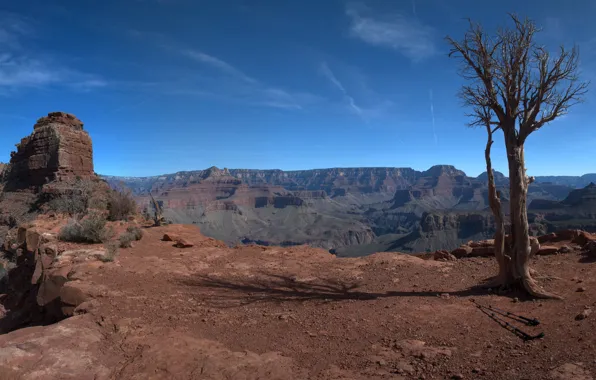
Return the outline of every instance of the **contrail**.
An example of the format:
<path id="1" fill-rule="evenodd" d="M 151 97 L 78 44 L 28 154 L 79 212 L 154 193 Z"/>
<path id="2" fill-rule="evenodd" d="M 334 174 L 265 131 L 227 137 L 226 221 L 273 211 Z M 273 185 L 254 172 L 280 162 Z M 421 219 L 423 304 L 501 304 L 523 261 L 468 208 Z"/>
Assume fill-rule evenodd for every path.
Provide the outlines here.
<path id="1" fill-rule="evenodd" d="M 416 7 L 415 0 L 412 0 L 412 10 L 414 15 L 417 16 Z"/>
<path id="2" fill-rule="evenodd" d="M 349 94 L 341 82 L 337 78 L 333 72 L 329 67 L 326 62 L 323 62 L 320 67 L 321 73 L 339 90 L 343 93 L 345 99 L 350 107 L 362 120 L 366 122 L 364 118 L 363 111 L 355 102 L 354 98 Z"/>
<path id="3" fill-rule="evenodd" d="M 438 145 L 438 138 L 436 133 L 435 124 L 434 108 L 433 99 L 433 92 L 431 88 L 429 91 L 430 103 L 430 107 L 432 122 L 432 129 L 435 145 Z"/>

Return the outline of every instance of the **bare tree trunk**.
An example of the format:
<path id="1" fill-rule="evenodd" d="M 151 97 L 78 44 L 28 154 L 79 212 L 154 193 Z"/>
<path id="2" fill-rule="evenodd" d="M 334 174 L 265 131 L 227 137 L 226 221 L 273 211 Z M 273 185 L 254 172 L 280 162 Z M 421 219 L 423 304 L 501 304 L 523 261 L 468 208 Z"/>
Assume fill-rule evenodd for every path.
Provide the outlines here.
<path id="1" fill-rule="evenodd" d="M 496 257 L 499 267 L 499 274 L 487 285 L 488 287 L 501 286 L 511 281 L 508 277 L 509 257 L 505 255 L 505 229 L 501 206 L 500 196 L 496 189 L 491 159 L 491 147 L 493 143 L 491 127 L 487 125 L 488 138 L 485 151 L 485 156 L 488 180 L 488 199 L 490 207 L 494 216 L 495 222 L 494 248 Z"/>
<path id="2" fill-rule="evenodd" d="M 541 288 L 532 277 L 530 273 L 529 262 L 531 250 L 529 235 L 529 226 L 527 212 L 527 200 L 528 180 L 526 176 L 524 158 L 524 149 L 523 145 L 518 145 L 517 136 L 506 134 L 505 139 L 507 151 L 509 167 L 510 195 L 511 240 L 510 255 L 512 264 L 508 266 L 507 281 L 506 285 L 522 285 L 525 290 L 532 296 L 540 298 L 555 298 L 560 299 L 560 296 L 550 293 Z"/>

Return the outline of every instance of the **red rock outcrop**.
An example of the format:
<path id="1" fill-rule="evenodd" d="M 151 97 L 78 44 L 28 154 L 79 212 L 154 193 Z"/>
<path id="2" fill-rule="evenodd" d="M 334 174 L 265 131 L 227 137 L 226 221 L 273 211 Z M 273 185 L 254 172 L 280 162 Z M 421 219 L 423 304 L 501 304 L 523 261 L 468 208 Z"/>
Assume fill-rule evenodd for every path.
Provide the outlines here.
<path id="1" fill-rule="evenodd" d="M 39 119 L 33 127 L 34 131 L 30 136 L 23 138 L 17 146 L 17 151 L 11 153 L 11 159 L 4 177 L 6 184 L 5 191 L 28 189 L 37 190 L 46 183 L 57 180 L 63 180 L 77 177 L 86 178 L 94 176 L 92 141 L 87 132 L 83 130 L 83 123 L 73 115 L 61 112 L 53 112 Z"/>

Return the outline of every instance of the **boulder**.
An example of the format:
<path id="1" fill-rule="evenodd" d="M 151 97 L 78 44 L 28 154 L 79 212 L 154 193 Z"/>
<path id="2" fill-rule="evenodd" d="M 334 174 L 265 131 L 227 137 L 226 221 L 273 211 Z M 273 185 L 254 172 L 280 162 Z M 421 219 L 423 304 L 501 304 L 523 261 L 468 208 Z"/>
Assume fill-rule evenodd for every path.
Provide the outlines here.
<path id="1" fill-rule="evenodd" d="M 180 239 L 181 238 L 177 235 L 171 233 L 167 233 L 163 235 L 162 241 L 170 241 L 174 242 Z"/>
<path id="2" fill-rule="evenodd" d="M 487 239 L 489 240 L 484 240 L 475 242 L 473 241 L 468 243 L 467 245 L 473 248 L 480 248 L 493 247 L 494 245 L 494 239 Z"/>
<path id="3" fill-rule="evenodd" d="M 46 253 L 37 252 L 35 256 L 35 267 L 34 272 L 31 279 L 31 284 L 38 284 L 44 273 L 51 267 L 54 257 L 44 254 Z"/>
<path id="4" fill-rule="evenodd" d="M 447 251 L 443 250 L 437 250 L 433 255 L 434 260 L 441 261 L 455 261 L 457 260 L 456 256 L 455 256 Z"/>
<path id="5" fill-rule="evenodd" d="M 471 254 L 468 256 L 475 257 L 489 257 L 494 256 L 494 246 L 478 246 L 473 248 Z"/>
<path id="6" fill-rule="evenodd" d="M 94 297 L 94 293 L 92 284 L 76 280 L 78 281 L 69 281 L 61 288 L 60 293 L 60 298 L 63 305 L 73 306 L 75 308 L 80 305 Z"/>
<path id="7" fill-rule="evenodd" d="M 62 288 L 68 281 L 68 275 L 71 270 L 71 266 L 66 266 L 47 271 L 51 273 L 44 274 L 37 296 L 37 303 L 41 306 L 46 306 L 58 299 L 61 295 Z"/>
<path id="8" fill-rule="evenodd" d="M 463 245 L 458 248 L 452 251 L 451 254 L 455 256 L 456 258 L 460 258 L 468 256 L 472 253 L 473 249 L 473 248 L 467 245 Z"/>
<path id="9" fill-rule="evenodd" d="M 180 238 L 176 240 L 175 247 L 180 248 L 190 248 L 194 246 L 194 243 L 191 242 L 183 238 Z"/>
<path id="10" fill-rule="evenodd" d="M 577 245 L 583 246 L 587 244 L 592 241 L 595 241 L 596 239 L 593 235 L 584 231 L 580 231 L 578 235 L 572 240 L 572 243 L 579 244 Z"/>
<path id="11" fill-rule="evenodd" d="M 578 237 L 581 233 L 583 231 L 577 230 L 562 230 L 560 231 L 556 231 L 557 241 L 572 241 Z"/>
<path id="12" fill-rule="evenodd" d="M 26 232 L 25 247 L 27 251 L 27 252 L 32 253 L 38 250 L 42 242 L 42 239 L 41 234 L 37 229 L 33 228 L 30 228 L 26 230 Z"/>
<path id="13" fill-rule="evenodd" d="M 539 236 L 538 239 L 539 243 L 543 243 L 556 241 L 557 237 L 558 236 L 554 233 L 550 233 L 550 234 Z"/>
<path id="14" fill-rule="evenodd" d="M 558 253 L 559 249 L 559 248 L 552 246 L 541 246 L 537 253 L 535 254 L 540 255 L 553 255 Z"/>

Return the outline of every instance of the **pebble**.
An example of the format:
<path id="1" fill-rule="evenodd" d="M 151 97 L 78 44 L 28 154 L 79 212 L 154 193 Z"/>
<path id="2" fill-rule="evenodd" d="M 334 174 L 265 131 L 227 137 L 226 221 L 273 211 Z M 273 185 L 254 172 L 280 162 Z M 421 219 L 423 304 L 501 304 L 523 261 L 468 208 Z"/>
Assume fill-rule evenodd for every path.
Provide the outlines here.
<path id="1" fill-rule="evenodd" d="M 586 290 L 586 288 L 584 287 L 580 287 L 578 288 L 577 288 L 576 292 L 585 292 Z"/>
<path id="2" fill-rule="evenodd" d="M 592 309 L 585 309 L 579 314 L 574 319 L 578 321 L 586 319 L 592 312 Z"/>

